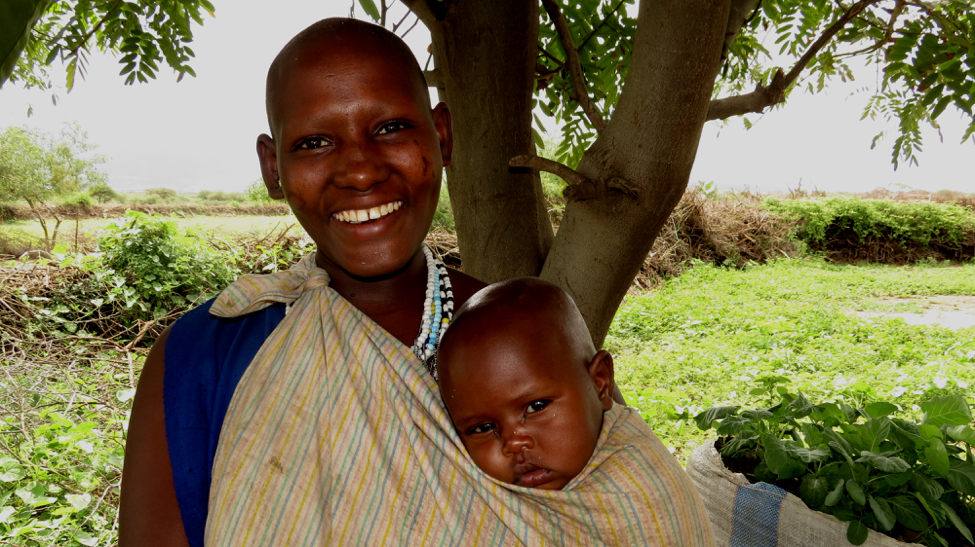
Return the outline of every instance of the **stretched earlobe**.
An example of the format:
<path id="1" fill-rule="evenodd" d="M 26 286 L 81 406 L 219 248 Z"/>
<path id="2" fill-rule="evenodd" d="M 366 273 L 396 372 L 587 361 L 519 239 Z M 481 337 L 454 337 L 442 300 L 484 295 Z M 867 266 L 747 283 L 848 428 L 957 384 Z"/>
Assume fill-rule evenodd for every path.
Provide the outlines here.
<path id="1" fill-rule="evenodd" d="M 611 409 L 614 401 L 613 396 L 615 384 L 614 377 L 614 366 L 612 356 L 605 350 L 600 350 L 589 363 L 588 368 L 589 375 L 593 382 L 604 412 Z"/>
<path id="2" fill-rule="evenodd" d="M 448 166 L 451 162 L 453 142 L 451 114 L 446 104 L 441 102 L 435 106 L 431 113 L 433 118 L 440 143 L 440 148 L 443 166 Z"/>
<path id="3" fill-rule="evenodd" d="M 276 151 L 276 146 L 273 139 L 268 134 L 261 134 L 257 140 L 256 147 L 261 169 L 262 176 L 269 195 L 273 199 L 279 200 L 285 197 L 281 184 L 277 166 Z"/>

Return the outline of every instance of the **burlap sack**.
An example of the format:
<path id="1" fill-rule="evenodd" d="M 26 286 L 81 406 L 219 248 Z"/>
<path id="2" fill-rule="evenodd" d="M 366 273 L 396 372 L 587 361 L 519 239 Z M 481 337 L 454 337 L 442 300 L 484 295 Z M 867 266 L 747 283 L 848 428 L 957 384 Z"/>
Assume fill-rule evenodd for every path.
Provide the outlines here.
<path id="1" fill-rule="evenodd" d="M 717 547 L 847 547 L 851 545 L 846 538 L 848 523 L 840 521 L 832 516 L 809 509 L 802 500 L 773 485 L 762 483 L 752 484 L 741 474 L 731 472 L 725 468 L 712 440 L 696 448 L 687 464 L 686 470 L 702 497 L 711 522 Z M 904 547 L 914 545 L 898 541 L 871 529 L 864 547 Z"/>

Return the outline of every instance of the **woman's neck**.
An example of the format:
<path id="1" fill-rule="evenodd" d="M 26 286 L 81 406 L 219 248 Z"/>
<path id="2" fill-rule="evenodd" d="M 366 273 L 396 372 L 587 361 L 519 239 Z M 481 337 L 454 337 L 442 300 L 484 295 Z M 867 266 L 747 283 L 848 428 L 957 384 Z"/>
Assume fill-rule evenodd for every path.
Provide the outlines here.
<path id="1" fill-rule="evenodd" d="M 328 272 L 331 279 L 330 286 L 352 304 L 404 344 L 410 348 L 417 335 L 421 321 L 427 281 L 427 269 L 423 253 L 418 251 L 404 268 L 387 277 L 376 279 L 365 279 L 356 277 L 336 266 L 319 255 L 317 263 Z"/>

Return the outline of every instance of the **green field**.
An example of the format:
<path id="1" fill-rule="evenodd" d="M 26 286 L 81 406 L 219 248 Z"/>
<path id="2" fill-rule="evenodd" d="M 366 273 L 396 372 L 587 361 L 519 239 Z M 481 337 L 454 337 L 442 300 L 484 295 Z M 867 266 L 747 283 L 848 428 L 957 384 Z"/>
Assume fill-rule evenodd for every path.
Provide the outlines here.
<path id="1" fill-rule="evenodd" d="M 919 399 L 945 392 L 960 392 L 971 400 L 975 381 L 975 328 L 951 329 L 933 325 L 909 325 L 901 318 L 862 318 L 853 311 L 921 311 L 927 295 L 975 295 L 975 264 L 902 267 L 832 265 L 816 259 L 784 260 L 736 271 L 700 265 L 655 291 L 627 298 L 613 324 L 605 346 L 616 356 L 618 383 L 631 405 L 637 406 L 662 438 L 682 459 L 707 437 L 688 420 L 705 408 L 717 405 L 770 406 L 770 395 L 751 394 L 762 378 L 781 376 L 791 381 L 790 389 L 800 389 L 814 402 L 843 399 L 857 403 L 888 399 L 910 413 Z M 920 303 L 910 306 L 888 303 L 887 296 Z"/>
<path id="2" fill-rule="evenodd" d="M 291 215 L 285 216 L 229 216 L 223 217 L 209 216 L 172 217 L 181 227 L 199 229 L 208 233 L 221 234 L 245 234 L 252 233 L 265 234 L 270 231 L 280 229 L 292 224 L 297 225 L 297 220 Z M 37 221 L 18 220 L 0 223 L 0 231 L 19 231 L 43 239 L 43 230 Z M 113 221 L 113 219 L 83 219 L 78 221 L 78 230 L 81 235 L 94 236 L 98 229 Z M 68 241 L 72 239 L 75 231 L 75 220 L 66 220 L 61 225 L 59 241 Z M 49 221 L 49 229 L 53 229 L 53 221 Z"/>

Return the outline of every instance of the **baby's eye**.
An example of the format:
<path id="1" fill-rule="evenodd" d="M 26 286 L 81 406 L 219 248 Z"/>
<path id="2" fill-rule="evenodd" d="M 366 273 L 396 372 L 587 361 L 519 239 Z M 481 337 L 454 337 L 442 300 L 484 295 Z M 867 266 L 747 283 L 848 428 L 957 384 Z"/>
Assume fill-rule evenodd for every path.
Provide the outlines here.
<path id="1" fill-rule="evenodd" d="M 301 140 L 297 145 L 295 149 L 316 149 L 326 146 L 331 143 L 326 139 L 322 137 L 312 137 Z"/>
<path id="2" fill-rule="evenodd" d="M 381 126 L 377 132 L 379 135 L 392 133 L 408 128 L 409 126 L 407 123 L 398 121 L 393 122 L 389 122 Z"/>
<path id="3" fill-rule="evenodd" d="M 492 423 L 487 423 L 487 422 L 478 425 L 472 428 L 468 432 L 468 434 L 474 434 L 487 433 L 492 432 L 496 430 L 496 425 Z"/>
<path id="4" fill-rule="evenodd" d="M 545 408 L 551 401 L 546 399 L 542 399 L 529 403 L 526 409 L 526 414 L 537 412 Z"/>

